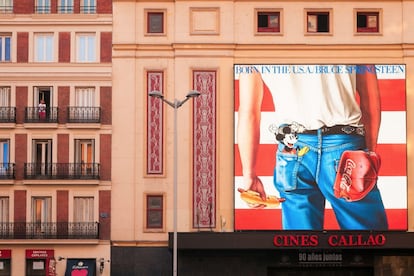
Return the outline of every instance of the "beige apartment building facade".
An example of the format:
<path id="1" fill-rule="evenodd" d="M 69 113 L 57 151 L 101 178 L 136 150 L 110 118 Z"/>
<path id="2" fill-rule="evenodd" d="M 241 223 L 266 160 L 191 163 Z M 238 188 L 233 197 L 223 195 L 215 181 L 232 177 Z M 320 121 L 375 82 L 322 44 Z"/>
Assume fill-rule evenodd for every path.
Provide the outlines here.
<path id="1" fill-rule="evenodd" d="M 407 241 L 411 239 L 413 202 L 410 197 L 412 193 L 411 147 L 413 130 L 412 101 L 414 73 L 414 38 L 411 31 L 414 21 L 410 13 L 414 8 L 413 1 L 164 1 L 139 1 L 113 0 L 114 23 L 113 54 L 113 88 L 117 95 L 113 99 L 113 147 L 112 162 L 113 192 L 111 237 L 112 241 L 112 270 L 124 275 L 169 275 L 172 271 L 174 203 L 174 174 L 178 183 L 178 274 L 183 275 L 277 275 L 309 266 L 309 273 L 346 273 L 346 269 L 366 275 L 400 275 L 396 271 L 412 272 L 413 252 Z M 311 248 L 304 246 L 278 247 L 271 241 L 277 232 L 287 238 L 304 234 L 293 231 L 242 231 L 236 223 L 235 201 L 237 196 L 235 189 L 235 112 L 236 108 L 234 67 L 240 64 L 300 65 L 305 64 L 354 64 L 403 65 L 405 76 L 405 95 L 400 99 L 405 102 L 406 134 L 403 144 L 406 150 L 406 157 L 399 166 L 408 168 L 403 177 L 407 182 L 405 213 L 407 217 L 406 230 L 394 237 L 387 231 L 377 236 L 379 244 L 383 236 L 389 242 L 384 247 L 353 245 L 346 247 L 329 248 L 321 244 Z M 198 90 L 202 95 L 185 103 L 177 110 L 147 94 L 156 90 L 171 102 L 184 100 L 190 90 Z M 334 269 L 329 261 L 313 263 L 299 261 L 300 256 L 322 256 L 330 252 L 341 259 Z M 174 156 L 174 130 L 177 126 L 177 156 Z M 316 232 L 315 239 L 324 240 L 323 234 L 332 232 Z M 355 231 L 350 234 L 362 237 L 367 233 Z M 179 118 L 174 126 L 174 111 Z"/>
<path id="2" fill-rule="evenodd" d="M 43 1 L 9 0 L 0 2 L 0 90 L 2 95 L 0 133 L 1 146 L 0 213 L 0 275 L 70 275 L 74 273 L 90 273 L 87 275 L 110 275 L 110 233 L 111 203 L 111 144 L 112 124 L 111 120 L 112 70 L 111 58 L 112 32 L 112 1 Z"/>

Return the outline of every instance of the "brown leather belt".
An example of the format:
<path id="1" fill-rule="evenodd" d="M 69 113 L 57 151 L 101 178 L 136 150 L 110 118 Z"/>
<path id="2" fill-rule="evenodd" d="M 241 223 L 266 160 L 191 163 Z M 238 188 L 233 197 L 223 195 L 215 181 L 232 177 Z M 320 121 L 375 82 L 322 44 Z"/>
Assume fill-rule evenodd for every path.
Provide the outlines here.
<path id="1" fill-rule="evenodd" d="M 329 127 L 325 126 L 315 130 L 306 130 L 300 133 L 305 134 L 317 134 L 319 130 L 324 135 L 340 134 L 357 135 L 363 136 L 365 135 L 365 131 L 364 127 L 359 127 L 347 125 L 334 125 L 336 126 Z"/>

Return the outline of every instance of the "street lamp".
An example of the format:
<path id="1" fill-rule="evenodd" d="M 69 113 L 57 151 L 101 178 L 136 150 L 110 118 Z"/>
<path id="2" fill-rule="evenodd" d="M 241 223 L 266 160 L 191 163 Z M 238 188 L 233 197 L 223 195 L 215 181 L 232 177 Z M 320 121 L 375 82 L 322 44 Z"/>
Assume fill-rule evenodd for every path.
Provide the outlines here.
<path id="1" fill-rule="evenodd" d="M 178 161 L 177 156 L 178 151 L 177 148 L 177 110 L 186 102 L 191 98 L 198 97 L 201 93 L 195 90 L 192 90 L 187 94 L 185 99 L 181 101 L 176 99 L 172 102 L 164 98 L 163 94 L 159 91 L 153 91 L 149 92 L 149 96 L 161 99 L 165 103 L 174 108 L 174 145 L 173 149 L 174 159 L 174 163 L 173 174 L 174 172 L 173 181 L 173 275 L 176 276 L 177 274 L 177 213 L 177 192 L 178 188 L 177 177 L 177 165 Z"/>

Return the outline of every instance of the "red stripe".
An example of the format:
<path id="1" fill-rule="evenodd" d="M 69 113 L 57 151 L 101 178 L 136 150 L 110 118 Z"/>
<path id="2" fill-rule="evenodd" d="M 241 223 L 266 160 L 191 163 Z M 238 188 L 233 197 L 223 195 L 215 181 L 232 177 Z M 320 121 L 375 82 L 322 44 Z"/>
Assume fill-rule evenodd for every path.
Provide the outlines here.
<path id="1" fill-rule="evenodd" d="M 281 209 L 263 209 L 259 210 L 251 209 L 235 209 L 235 230 L 282 230 L 281 219 Z M 408 225 L 407 222 L 407 209 L 386 209 L 389 227 L 389 230 L 407 230 Z M 327 209 L 325 212 L 325 224 L 324 229 L 329 230 L 338 230 L 339 228 L 332 209 Z"/>
<path id="2" fill-rule="evenodd" d="M 406 144 L 379 144 L 377 147 L 377 152 L 381 158 L 381 168 L 379 172 L 381 176 L 407 176 L 407 169 Z M 275 164 L 275 153 L 278 145 L 265 144 L 261 144 L 258 149 L 258 153 L 257 158 L 258 162 L 257 169 L 257 174 L 263 176 L 272 176 Z M 242 176 L 242 170 L 239 152 L 237 143 L 235 146 L 235 154 L 234 158 L 235 162 L 235 176 Z"/>
<path id="3" fill-rule="evenodd" d="M 384 79 L 382 80 L 378 80 L 379 87 L 381 96 L 381 110 L 386 111 L 406 111 L 406 98 L 405 79 L 394 79 L 390 80 Z"/>
<path id="4" fill-rule="evenodd" d="M 406 111 L 406 94 L 405 79 L 379 79 L 378 83 L 380 91 L 381 103 L 381 110 L 386 111 Z M 271 95 L 266 85 L 264 91 L 264 96 L 262 106 L 262 111 L 269 111 L 271 112 L 275 110 L 273 100 Z M 239 104 L 239 81 L 235 79 L 234 84 L 234 104 L 235 112 L 239 111 L 238 110 Z"/>

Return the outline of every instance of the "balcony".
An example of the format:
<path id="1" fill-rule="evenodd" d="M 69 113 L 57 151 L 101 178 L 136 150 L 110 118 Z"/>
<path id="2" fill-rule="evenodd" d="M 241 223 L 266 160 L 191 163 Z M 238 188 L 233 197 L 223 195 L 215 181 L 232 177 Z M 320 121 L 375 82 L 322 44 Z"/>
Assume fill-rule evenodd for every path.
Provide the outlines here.
<path id="1" fill-rule="evenodd" d="M 25 163 L 24 168 L 24 178 L 37 180 L 38 179 L 71 179 L 92 180 L 100 178 L 100 163 L 40 163 Z"/>
<path id="2" fill-rule="evenodd" d="M 47 223 L 13 222 L 4 222 L 0 224 L 0 239 L 99 239 L 99 222 L 55 222 Z"/>
<path id="3" fill-rule="evenodd" d="M 101 119 L 101 108 L 99 107 L 68 107 L 68 123 L 100 123 Z"/>
<path id="4" fill-rule="evenodd" d="M 49 5 L 38 5 L 40 6 L 35 6 L 35 13 L 40 14 L 47 14 L 51 13 L 51 6 Z"/>
<path id="5" fill-rule="evenodd" d="M 0 4 L 0 13 L 13 13 L 13 6 L 11 5 L 6 5 L 2 4 L 1 6 Z"/>
<path id="6" fill-rule="evenodd" d="M 87 6 L 80 6 L 80 12 L 84 14 L 95 14 L 96 12 L 96 6 L 92 6 L 91 5 Z"/>
<path id="7" fill-rule="evenodd" d="M 44 115 L 40 112 L 38 107 L 26 107 L 25 110 L 25 123 L 58 123 L 58 108 L 56 107 L 47 107 L 46 110 L 45 115 Z"/>
<path id="8" fill-rule="evenodd" d="M 0 123 L 15 123 L 16 121 L 16 108 L 14 107 L 0 107 Z"/>
<path id="9" fill-rule="evenodd" d="M 59 6 L 58 9 L 58 13 L 65 14 L 72 14 L 74 12 L 74 8 L 73 5 L 68 5 L 70 6 Z"/>
<path id="10" fill-rule="evenodd" d="M 14 179 L 15 177 L 15 164 L 13 163 L 0 163 L 0 180 L 9 179 Z"/>

